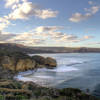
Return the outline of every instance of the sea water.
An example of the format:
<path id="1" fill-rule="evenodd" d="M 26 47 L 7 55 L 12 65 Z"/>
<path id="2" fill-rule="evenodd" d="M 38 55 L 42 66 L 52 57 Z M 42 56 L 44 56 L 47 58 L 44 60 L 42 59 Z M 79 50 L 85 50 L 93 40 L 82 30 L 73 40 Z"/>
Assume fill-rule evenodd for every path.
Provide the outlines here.
<path id="1" fill-rule="evenodd" d="M 98 86 L 100 86 L 100 53 L 58 53 L 56 54 L 34 54 L 36 55 L 40 55 L 46 57 L 52 57 L 57 60 L 57 64 L 58 64 L 56 68 L 52 69 L 48 69 L 44 68 L 39 69 L 36 71 L 29 71 L 21 73 L 20 72 L 18 76 L 15 77 L 19 80 L 26 81 L 31 81 L 39 85 L 47 87 L 62 88 L 66 88 L 70 87 L 74 88 L 78 88 L 84 91 L 88 89 L 92 92 L 96 89 L 98 89 Z M 29 55 L 32 56 L 32 54 Z"/>

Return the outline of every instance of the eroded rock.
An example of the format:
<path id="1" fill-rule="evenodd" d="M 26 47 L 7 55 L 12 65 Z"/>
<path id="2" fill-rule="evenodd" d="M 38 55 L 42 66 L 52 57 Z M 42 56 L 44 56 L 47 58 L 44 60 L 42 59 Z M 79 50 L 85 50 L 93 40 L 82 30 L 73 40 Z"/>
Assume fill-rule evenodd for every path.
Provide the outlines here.
<path id="1" fill-rule="evenodd" d="M 56 60 L 50 57 L 47 57 L 45 60 L 45 65 L 49 66 L 50 67 L 56 67 L 57 65 L 57 64 Z"/>
<path id="2" fill-rule="evenodd" d="M 36 63 L 34 60 L 28 59 L 19 59 L 19 61 L 17 63 L 16 67 L 16 71 L 24 71 L 28 70 L 35 69 Z"/>

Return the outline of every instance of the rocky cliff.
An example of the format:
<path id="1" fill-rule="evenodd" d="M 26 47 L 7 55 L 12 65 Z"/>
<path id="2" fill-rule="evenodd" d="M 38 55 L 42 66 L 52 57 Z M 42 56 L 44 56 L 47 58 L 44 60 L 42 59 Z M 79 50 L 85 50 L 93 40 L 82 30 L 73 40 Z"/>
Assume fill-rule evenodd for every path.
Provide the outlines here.
<path id="1" fill-rule="evenodd" d="M 48 57 L 47 58 L 40 56 L 36 55 L 31 57 L 24 53 L 18 52 L 14 52 L 10 53 L 6 53 L 2 54 L 1 52 L 0 57 L 0 67 L 4 72 L 5 70 L 8 71 L 6 70 L 13 72 L 14 73 L 18 72 L 23 71 L 31 70 L 43 67 L 49 68 L 53 68 L 57 66 L 57 63 L 55 59 Z"/>

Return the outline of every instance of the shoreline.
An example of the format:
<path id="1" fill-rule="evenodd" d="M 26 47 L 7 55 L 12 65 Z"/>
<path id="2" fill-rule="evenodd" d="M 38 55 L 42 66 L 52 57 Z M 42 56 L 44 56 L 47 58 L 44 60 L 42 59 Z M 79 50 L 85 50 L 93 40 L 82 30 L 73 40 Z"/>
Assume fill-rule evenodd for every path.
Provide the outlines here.
<path id="1" fill-rule="evenodd" d="M 63 89 L 59 88 L 59 89 L 54 87 L 50 87 L 46 86 L 48 87 L 40 85 L 35 83 L 36 82 L 30 81 L 24 81 L 16 79 L 17 82 L 21 82 L 25 84 L 28 83 L 29 83 L 33 84 L 37 86 L 37 88 L 48 89 L 52 90 L 53 89 L 59 91 L 65 90 L 69 89 L 67 90 L 71 89 L 72 92 L 74 89 L 75 89 L 80 91 L 84 94 L 88 96 L 92 96 L 94 98 L 96 99 L 93 99 L 94 100 L 100 100 L 100 97 L 97 96 L 98 98 L 95 98 L 95 95 L 94 97 L 93 95 L 91 92 L 90 93 L 88 88 L 86 91 L 84 91 L 78 88 L 66 87 L 68 88 L 61 88 Z M 42 100 L 40 99 L 39 99 L 40 97 L 37 99 L 35 100 Z M 92 99 L 84 99 L 87 100 L 92 100 Z M 26 74 L 24 77 L 27 76 Z M 28 74 L 31 75 L 33 74 Z M 21 73 L 22 73 L 22 72 L 21 71 Z M 50 100 L 51 100 L 51 99 L 50 98 Z M 55 100 L 55 99 L 54 98 L 54 100 Z M 58 99 L 57 98 L 57 100 L 58 100 Z M 75 98 L 75 100 L 76 100 L 76 99 Z M 80 100 L 81 100 L 81 99 L 80 98 Z M 82 100 L 83 100 L 83 99 L 82 98 Z M 90 98 L 91 98 L 91 97 L 90 97 Z"/>
<path id="2" fill-rule="evenodd" d="M 17 52 L 9 53 L 7 51 L 7 54 L 1 54 L 0 59 L 0 69 L 1 73 L 0 82 L 0 94 L 1 96 L 5 96 L 7 98 L 4 100 L 23 100 L 22 98 L 26 99 L 27 100 L 46 100 L 70 100 L 70 99 L 67 98 L 71 98 L 71 100 L 90 100 L 89 98 L 93 98 L 91 99 L 93 100 L 100 100 L 93 96 L 89 94 L 84 93 L 84 92 L 79 89 L 75 88 L 68 88 L 60 89 L 45 87 L 39 85 L 33 82 L 26 82 L 15 80 L 14 78 L 19 72 L 23 73 L 24 71 L 24 74 L 26 70 L 28 71 L 32 70 L 31 71 L 38 68 L 55 68 L 57 65 L 56 60 L 52 58 L 48 57 L 46 58 L 39 56 L 35 56 L 31 57 L 27 55 L 20 52 L 15 53 Z M 9 98 L 11 99 L 8 99 Z M 19 98 L 21 99 L 18 99 Z"/>

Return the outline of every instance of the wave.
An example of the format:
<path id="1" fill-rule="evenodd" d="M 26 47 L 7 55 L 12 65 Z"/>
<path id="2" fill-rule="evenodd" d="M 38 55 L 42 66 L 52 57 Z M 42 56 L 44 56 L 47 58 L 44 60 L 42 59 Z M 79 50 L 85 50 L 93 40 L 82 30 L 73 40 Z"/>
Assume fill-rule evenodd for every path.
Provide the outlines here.
<path id="1" fill-rule="evenodd" d="M 86 62 L 77 62 L 75 63 L 67 64 L 67 66 L 71 66 L 79 64 L 82 64 Z"/>
<path id="2" fill-rule="evenodd" d="M 50 71 L 59 72 L 65 72 L 74 71 L 78 71 L 80 69 L 73 67 L 62 66 L 60 67 L 59 67 L 55 69 L 54 69 Z"/>

